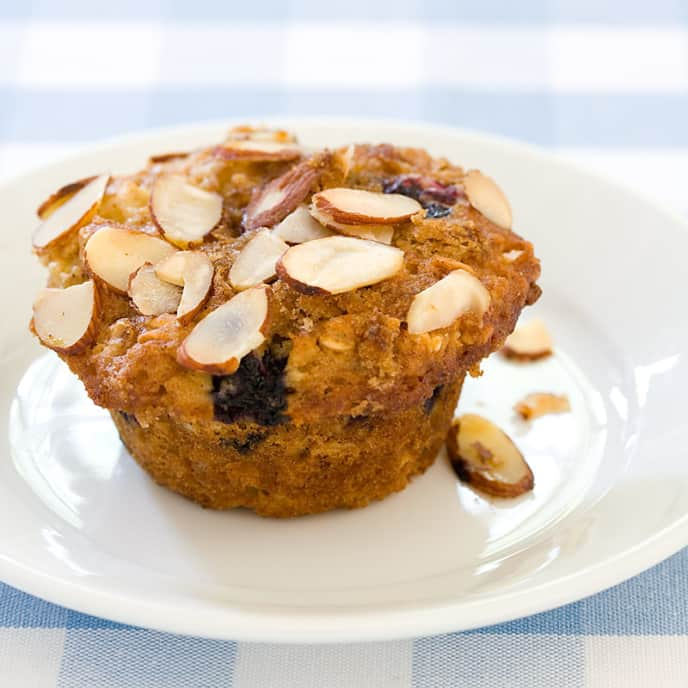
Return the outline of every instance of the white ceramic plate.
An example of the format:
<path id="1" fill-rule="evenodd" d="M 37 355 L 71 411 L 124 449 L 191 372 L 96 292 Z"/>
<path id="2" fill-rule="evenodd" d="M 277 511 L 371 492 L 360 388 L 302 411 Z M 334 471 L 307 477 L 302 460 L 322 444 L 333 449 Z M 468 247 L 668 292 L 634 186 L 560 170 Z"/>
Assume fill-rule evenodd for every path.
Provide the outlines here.
<path id="1" fill-rule="evenodd" d="M 425 147 L 464 165 L 481 167 L 497 178 L 514 205 L 515 229 L 533 241 L 543 262 L 543 298 L 529 314 L 544 317 L 556 337 L 557 356 L 540 363 L 518 366 L 494 357 L 486 364 L 484 377 L 467 383 L 460 407 L 490 416 L 510 432 L 529 459 L 537 479 L 534 492 L 517 500 L 492 503 L 455 481 L 444 455 L 405 491 L 362 510 L 283 521 L 263 519 L 244 512 L 217 513 L 204 510 L 154 485 L 126 454 L 106 413 L 92 405 L 64 365 L 37 345 L 27 331 L 31 301 L 45 277 L 29 249 L 36 203 L 65 181 L 104 170 L 119 172 L 137 169 L 149 154 L 214 142 L 224 133 L 227 123 L 149 132 L 109 143 L 0 187 L 3 226 L 0 255 L 5 290 L 0 351 L 0 410 L 8 422 L 0 452 L 0 578 L 24 590 L 72 608 L 124 622 L 182 633 L 225 638 L 279 641 L 346 641 L 414 636 L 486 625 L 547 609 L 584 597 L 640 572 L 688 543 L 688 358 L 682 350 L 688 337 L 684 298 L 688 233 L 684 222 L 630 192 L 562 162 L 544 152 L 504 140 L 444 128 L 385 122 L 281 119 L 309 146 L 376 140 Z M 511 407 L 525 392 L 542 390 L 569 394 L 572 414 L 546 417 L 527 425 L 516 421 Z"/>

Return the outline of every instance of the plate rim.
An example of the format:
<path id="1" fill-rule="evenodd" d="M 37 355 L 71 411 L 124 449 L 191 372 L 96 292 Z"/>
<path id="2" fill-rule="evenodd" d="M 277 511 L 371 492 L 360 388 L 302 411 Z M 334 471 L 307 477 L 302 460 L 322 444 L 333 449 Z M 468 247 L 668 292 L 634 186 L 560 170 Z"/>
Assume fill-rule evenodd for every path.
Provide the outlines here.
<path id="1" fill-rule="evenodd" d="M 21 564 L 0 549 L 0 580 L 27 593 L 74 610 L 128 625 L 136 625 L 167 632 L 226 640 L 295 643 L 324 643 L 396 640 L 485 627 L 553 609 L 605 590 L 654 566 L 688 544 L 688 517 L 688 512 L 669 525 L 623 551 L 585 568 L 526 589 L 494 595 L 486 599 L 445 603 L 419 603 L 407 608 L 340 609 L 318 613 L 306 609 L 290 616 L 273 606 L 259 610 L 233 606 L 214 607 L 206 604 L 193 616 L 180 614 L 178 609 L 162 602 L 152 602 L 103 586 L 95 587 L 67 580 Z M 652 210 L 688 230 L 688 220 L 677 211 L 666 207 L 645 192 L 539 146 L 503 136 L 436 123 L 401 119 L 358 117 L 256 115 L 207 120 L 146 129 L 98 140 L 47 164 L 34 166 L 18 175 L 8 176 L 0 182 L 0 189 L 21 183 L 35 175 L 80 160 L 83 156 L 102 153 L 119 146 L 143 144 L 152 137 L 179 134 L 192 135 L 246 121 L 297 127 L 388 128 L 472 139 L 478 143 L 499 144 L 517 153 L 536 157 L 549 164 L 564 167 L 633 196 Z"/>

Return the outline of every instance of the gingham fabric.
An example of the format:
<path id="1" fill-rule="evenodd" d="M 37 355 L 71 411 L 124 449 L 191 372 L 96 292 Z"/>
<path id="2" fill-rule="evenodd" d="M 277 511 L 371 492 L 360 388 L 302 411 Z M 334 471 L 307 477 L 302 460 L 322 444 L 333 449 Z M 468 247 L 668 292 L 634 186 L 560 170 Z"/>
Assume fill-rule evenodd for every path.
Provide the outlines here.
<path id="1" fill-rule="evenodd" d="M 688 213 L 688 4 L 683 0 L 446 0 L 351 0 L 347 2 L 192 0 L 38 1 L 0 0 L 0 177 L 18 173 L 102 137 L 160 125 L 212 118 L 275 114 L 346 114 L 427 120 L 500 133 L 538 143 L 635 186 L 669 206 Z M 115 624 L 60 608 L 0 584 L 0 684 L 1 688 L 268 687 L 387 688 L 435 687 L 688 686 L 688 549 L 659 566 L 611 590 L 563 608 L 507 624 L 466 633 L 388 643 L 328 646 L 276 646 L 182 637 Z"/>

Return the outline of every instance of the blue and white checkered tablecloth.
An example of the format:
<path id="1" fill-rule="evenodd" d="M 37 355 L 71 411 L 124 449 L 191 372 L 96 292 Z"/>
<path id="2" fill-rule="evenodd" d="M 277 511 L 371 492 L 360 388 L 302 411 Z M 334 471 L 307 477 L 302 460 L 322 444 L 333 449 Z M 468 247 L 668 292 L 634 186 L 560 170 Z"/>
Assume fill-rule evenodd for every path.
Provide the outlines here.
<path id="1" fill-rule="evenodd" d="M 429 120 L 519 137 L 555 149 L 565 156 L 623 180 L 679 210 L 688 212 L 688 3 L 684 0 L 386 0 L 233 2 L 229 0 L 120 0 L 108 3 L 86 0 L 0 0 L 0 177 L 18 173 L 102 137 L 148 127 L 202 119 L 269 114 L 347 114 Z M 399 642 L 330 646 L 275 646 L 181 637 L 125 626 L 60 608 L 0 584 L 0 684 L 1 688 L 276 687 L 419 687 L 688 686 L 688 549 L 659 566 L 607 592 L 551 612 L 479 631 Z"/>

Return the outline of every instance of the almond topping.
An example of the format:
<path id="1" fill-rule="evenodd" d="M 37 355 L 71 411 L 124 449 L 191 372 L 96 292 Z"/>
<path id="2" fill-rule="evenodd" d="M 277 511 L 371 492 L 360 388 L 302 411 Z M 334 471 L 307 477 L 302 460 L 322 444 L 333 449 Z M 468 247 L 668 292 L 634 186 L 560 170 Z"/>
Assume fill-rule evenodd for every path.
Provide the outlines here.
<path id="1" fill-rule="evenodd" d="M 285 218 L 291 213 L 304 201 L 318 177 L 318 172 L 306 162 L 297 165 L 282 175 L 255 192 L 245 212 L 242 225 L 249 230 L 261 227 L 271 227 Z"/>
<path id="2" fill-rule="evenodd" d="M 82 352 L 95 338 L 95 322 L 97 311 L 97 303 L 96 292 L 93 281 L 89 280 L 80 284 L 61 289 L 47 288 L 41 291 L 33 305 L 33 328 L 43 344 L 61 353 L 74 354 Z"/>
<path id="3" fill-rule="evenodd" d="M 471 205 L 491 222 L 505 229 L 511 229 L 512 223 L 512 215 L 510 206 L 503 192 L 494 180 L 477 170 L 471 170 L 466 173 L 463 181 L 465 193 Z"/>
<path id="4" fill-rule="evenodd" d="M 177 359 L 180 364 L 186 367 L 220 375 L 231 374 L 237 370 L 243 357 L 261 345 L 265 340 L 265 333 L 269 317 L 269 289 L 263 285 L 241 292 L 214 310 L 198 323 L 180 346 L 177 353 Z"/>
<path id="5" fill-rule="evenodd" d="M 394 224 L 406 220 L 416 213 L 422 210 L 422 206 L 414 199 L 398 194 L 388 194 L 372 192 L 364 190 L 340 187 L 323 190 L 313 196 L 313 207 L 329 216 L 334 220 L 343 224 Z"/>
<path id="6" fill-rule="evenodd" d="M 154 182 L 151 194 L 150 209 L 153 220 L 166 239 L 173 244 L 181 248 L 199 245 L 203 242 L 204 237 L 217 227 L 221 220 L 223 209 L 223 200 L 221 195 L 198 188 L 187 183 L 184 177 L 178 175 L 166 174 L 158 177 Z"/>
<path id="7" fill-rule="evenodd" d="M 130 275 L 147 262 L 154 264 L 175 253 L 175 249 L 166 241 L 142 232 L 126 228 L 113 226 L 104 226 L 91 235 L 84 248 L 84 260 L 89 270 L 113 289 L 121 293 L 127 293 Z"/>
<path id="8" fill-rule="evenodd" d="M 416 295 L 412 302 L 407 315 L 408 328 L 409 334 L 420 334 L 449 326 L 465 313 L 471 311 L 483 316 L 490 304 L 490 294 L 477 277 L 465 270 L 459 269 L 451 272 L 434 284 Z"/>
<path id="9" fill-rule="evenodd" d="M 45 220 L 51 214 L 60 206 L 85 186 L 96 178 L 95 176 L 90 176 L 69 183 L 63 186 L 53 193 L 45 200 L 41 203 L 36 212 L 38 216 L 41 220 Z"/>
<path id="10" fill-rule="evenodd" d="M 210 293 L 214 272 L 213 264 L 206 254 L 201 251 L 180 251 L 159 262 L 155 267 L 155 271 L 158 278 L 172 285 L 182 286 L 183 290 L 177 309 L 177 318 L 182 324 L 186 324 L 198 313 L 205 303 Z"/>
<path id="11" fill-rule="evenodd" d="M 229 140 L 214 149 L 214 153 L 218 157 L 229 160 L 239 160 L 256 162 L 267 161 L 289 161 L 299 159 L 302 153 L 300 148 L 292 142 L 284 142 L 268 140 L 257 140 L 252 138 L 240 140 Z"/>
<path id="12" fill-rule="evenodd" d="M 517 497 L 534 488 L 534 476 L 529 466 L 515 444 L 504 432 L 491 422 L 481 416 L 473 414 L 466 414 L 455 420 L 449 431 L 447 438 L 447 447 L 452 466 L 461 480 L 490 495 L 498 497 Z"/>
<path id="13" fill-rule="evenodd" d="M 531 393 L 514 406 L 515 411 L 525 420 L 531 420 L 549 414 L 557 414 L 569 412 L 571 409 L 567 395 L 557 395 L 550 393 Z"/>
<path id="14" fill-rule="evenodd" d="M 156 274 L 154 266 L 150 263 L 146 263 L 130 276 L 128 292 L 133 304 L 142 315 L 151 315 L 155 316 L 176 311 L 181 297 L 181 288 L 161 280 Z"/>
<path id="15" fill-rule="evenodd" d="M 319 222 L 325 227 L 338 233 L 348 236 L 376 241 L 384 244 L 391 245 L 394 233 L 394 227 L 391 225 L 346 225 L 335 221 L 327 214 L 312 206 L 310 212 L 313 218 Z"/>
<path id="16" fill-rule="evenodd" d="M 535 361 L 551 355 L 553 350 L 553 343 L 543 321 L 539 319 L 533 319 L 517 327 L 512 334 L 508 336 L 502 349 L 502 353 L 507 357 L 523 361 Z"/>
<path id="17" fill-rule="evenodd" d="M 277 261 L 288 248 L 286 243 L 266 228 L 257 232 L 254 236 L 241 250 L 229 272 L 229 280 L 233 288 L 240 290 L 249 288 L 271 279 L 276 275 L 275 266 Z"/>
<path id="18" fill-rule="evenodd" d="M 160 164 L 169 162 L 174 160 L 178 160 L 187 158 L 191 154 L 188 152 L 170 152 L 149 156 L 149 164 Z"/>
<path id="19" fill-rule="evenodd" d="M 95 213 L 103 197 L 109 181 L 109 175 L 103 175 L 87 180 L 82 180 L 61 189 L 43 204 L 38 211 L 45 219 L 34 232 L 32 240 L 34 248 L 39 249 L 45 248 L 71 231 L 79 228 L 89 222 Z M 77 189 L 69 190 L 70 186 Z"/>
<path id="20" fill-rule="evenodd" d="M 392 277 L 403 268 L 404 255 L 402 250 L 375 242 L 342 236 L 333 236 L 293 246 L 284 253 L 277 264 L 277 275 L 295 289 L 306 294 L 339 294 L 377 283 Z"/>
<path id="21" fill-rule="evenodd" d="M 324 227 L 311 216 L 306 206 L 299 206 L 272 229 L 273 234 L 289 244 L 298 244 L 317 239 L 332 236 L 333 232 Z"/>

